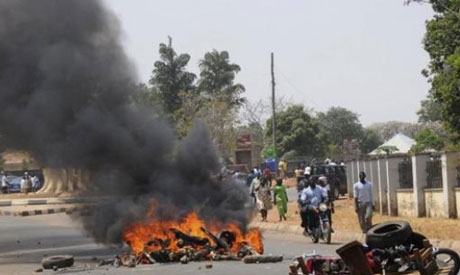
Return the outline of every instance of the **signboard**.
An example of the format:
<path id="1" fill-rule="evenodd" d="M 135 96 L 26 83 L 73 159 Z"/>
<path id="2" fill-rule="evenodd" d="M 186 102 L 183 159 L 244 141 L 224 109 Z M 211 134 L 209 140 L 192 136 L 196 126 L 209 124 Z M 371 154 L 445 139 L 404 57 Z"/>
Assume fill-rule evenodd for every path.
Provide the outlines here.
<path id="1" fill-rule="evenodd" d="M 237 150 L 251 150 L 252 140 L 251 134 L 242 134 L 237 137 Z"/>

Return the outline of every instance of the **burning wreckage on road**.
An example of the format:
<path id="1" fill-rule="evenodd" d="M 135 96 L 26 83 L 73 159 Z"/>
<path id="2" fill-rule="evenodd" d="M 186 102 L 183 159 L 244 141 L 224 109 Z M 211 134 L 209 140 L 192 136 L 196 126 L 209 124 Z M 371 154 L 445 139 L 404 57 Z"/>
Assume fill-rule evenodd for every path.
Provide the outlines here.
<path id="1" fill-rule="evenodd" d="M 147 264 L 177 262 L 185 264 L 191 261 L 201 261 L 205 260 L 218 261 L 237 261 L 241 260 L 246 263 L 278 262 L 282 260 L 282 256 L 266 256 L 262 255 L 264 251 L 261 233 L 259 229 L 251 229 L 244 233 L 236 221 L 223 225 L 217 221 L 206 223 L 195 213 L 190 213 L 180 221 L 164 221 L 154 220 L 144 223 L 133 223 L 126 227 L 123 234 L 123 241 L 130 247 L 130 251 L 120 255 L 110 261 L 105 261 L 106 264 L 112 264 L 118 266 L 134 267 L 139 264 Z"/>

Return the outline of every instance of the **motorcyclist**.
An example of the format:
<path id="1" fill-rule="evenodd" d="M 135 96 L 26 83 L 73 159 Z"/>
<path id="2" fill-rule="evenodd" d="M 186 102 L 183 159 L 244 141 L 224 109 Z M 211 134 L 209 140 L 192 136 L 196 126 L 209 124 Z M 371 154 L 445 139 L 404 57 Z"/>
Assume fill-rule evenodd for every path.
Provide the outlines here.
<path id="1" fill-rule="evenodd" d="M 318 176 L 313 176 L 309 186 L 302 191 L 300 199 L 301 209 L 302 225 L 304 228 L 304 235 L 311 235 L 314 231 L 319 225 L 319 221 L 317 215 L 319 211 L 318 207 L 320 203 L 324 202 L 327 203 L 328 199 L 327 192 L 321 187 L 317 186 L 318 182 Z"/>
<path id="2" fill-rule="evenodd" d="M 299 199 L 300 197 L 300 195 L 303 190 L 304 189 L 308 187 L 311 180 L 310 173 L 309 171 L 305 171 L 304 174 L 304 178 L 301 180 L 300 181 L 297 186 L 297 191 L 299 195 Z"/>
<path id="3" fill-rule="evenodd" d="M 320 178 L 318 181 L 319 185 L 324 189 L 327 194 L 328 198 L 328 211 L 327 211 L 329 222 L 331 228 L 331 232 L 335 232 L 334 231 L 332 228 L 332 213 L 334 213 L 334 204 L 333 197 L 331 193 L 330 186 L 326 181 Z"/>

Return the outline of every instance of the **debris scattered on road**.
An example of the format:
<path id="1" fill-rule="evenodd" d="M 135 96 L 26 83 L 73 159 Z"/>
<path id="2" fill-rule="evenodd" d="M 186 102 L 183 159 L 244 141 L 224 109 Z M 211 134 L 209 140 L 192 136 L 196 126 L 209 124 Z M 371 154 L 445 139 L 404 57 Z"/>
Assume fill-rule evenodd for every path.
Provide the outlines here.
<path id="1" fill-rule="evenodd" d="M 247 264 L 256 263 L 274 263 L 283 261 L 283 256 L 277 255 L 248 255 L 243 258 L 243 262 Z"/>
<path id="2" fill-rule="evenodd" d="M 69 267 L 73 266 L 74 262 L 74 260 L 73 256 L 69 255 L 55 255 L 57 256 L 52 256 L 43 258 L 41 262 L 43 268 L 46 269 L 57 269 L 62 268 Z"/>
<path id="3" fill-rule="evenodd" d="M 213 268 L 213 265 L 211 264 L 206 264 L 205 267 L 206 269 L 210 269 Z"/>
<path id="4" fill-rule="evenodd" d="M 43 272 L 43 268 L 39 268 L 34 271 L 36 273 Z"/>

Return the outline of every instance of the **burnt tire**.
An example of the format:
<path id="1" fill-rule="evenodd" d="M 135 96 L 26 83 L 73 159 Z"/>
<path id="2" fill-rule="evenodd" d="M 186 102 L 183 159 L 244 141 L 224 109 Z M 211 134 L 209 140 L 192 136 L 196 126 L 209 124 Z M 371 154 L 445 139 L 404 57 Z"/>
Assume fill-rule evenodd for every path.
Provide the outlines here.
<path id="1" fill-rule="evenodd" d="M 412 233 L 408 238 L 403 244 L 403 245 L 408 246 L 412 245 L 415 247 L 413 248 L 424 249 L 423 240 L 428 239 L 423 235 L 421 234 L 416 232 L 412 232 Z"/>
<path id="2" fill-rule="evenodd" d="M 391 221 L 389 222 L 384 222 L 376 225 L 369 229 L 366 235 L 366 244 L 371 248 L 387 248 L 402 244 L 407 241 L 411 234 L 412 234 L 412 230 L 408 222 L 402 221 Z"/>
<path id="3" fill-rule="evenodd" d="M 42 259 L 41 263 L 43 268 L 46 269 L 61 268 L 70 267 L 74 264 L 74 260 L 73 256 L 69 255 L 55 255 L 57 256 L 53 256 L 47 257 Z"/>
<path id="4" fill-rule="evenodd" d="M 449 267 L 450 268 L 449 275 L 455 275 L 459 273 L 460 269 L 460 256 L 454 251 L 450 249 L 443 248 L 439 248 L 434 251 L 433 256 L 438 266 L 438 267 L 443 268 Z"/>

